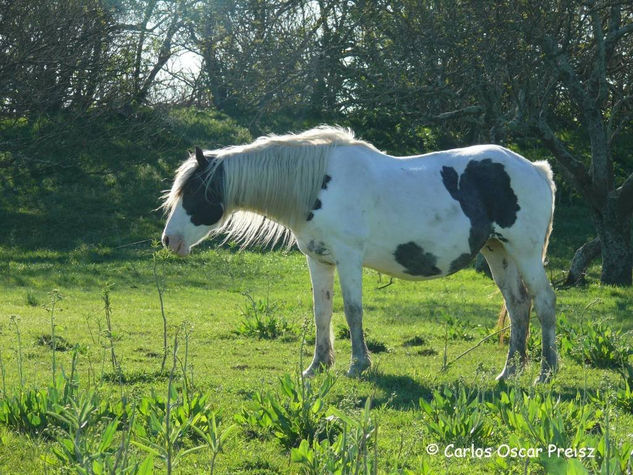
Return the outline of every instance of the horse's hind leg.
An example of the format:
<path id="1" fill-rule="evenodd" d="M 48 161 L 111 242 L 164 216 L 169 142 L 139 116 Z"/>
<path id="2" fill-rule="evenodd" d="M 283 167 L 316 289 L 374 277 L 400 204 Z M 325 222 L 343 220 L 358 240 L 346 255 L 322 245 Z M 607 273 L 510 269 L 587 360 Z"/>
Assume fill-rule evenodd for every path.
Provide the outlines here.
<path id="1" fill-rule="evenodd" d="M 328 264 L 324 264 L 310 257 L 307 257 L 313 291 L 313 302 L 316 333 L 314 357 L 310 365 L 304 372 L 304 376 L 309 377 L 313 375 L 323 367 L 330 367 L 334 361 L 333 339 L 332 335 L 331 322 L 333 303 L 333 288 L 334 266 Z"/>
<path id="2" fill-rule="evenodd" d="M 556 297 L 547 277 L 542 261 L 541 255 L 527 255 L 517 254 L 516 262 L 523 280 L 534 303 L 534 308 L 539 318 L 542 329 L 542 347 L 541 370 L 538 382 L 545 382 L 558 367 L 558 363 L 555 338 L 555 328 L 556 324 L 555 311 Z"/>
<path id="3" fill-rule="evenodd" d="M 529 319 L 531 300 L 523 283 L 516 264 L 506 251 L 502 244 L 497 240 L 491 239 L 484 246 L 481 251 L 488 263 L 495 282 L 501 291 L 511 320 L 511 332 L 509 349 L 505 367 L 496 379 L 505 379 L 516 372 L 517 364 L 523 365 L 526 360 L 526 344 L 529 328 Z"/>

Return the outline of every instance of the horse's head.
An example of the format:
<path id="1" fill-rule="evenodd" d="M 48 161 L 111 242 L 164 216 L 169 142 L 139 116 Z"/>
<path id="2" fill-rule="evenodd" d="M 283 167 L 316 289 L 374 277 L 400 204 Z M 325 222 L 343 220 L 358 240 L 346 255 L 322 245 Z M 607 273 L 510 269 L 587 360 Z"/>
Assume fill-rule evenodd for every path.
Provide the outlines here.
<path id="1" fill-rule="evenodd" d="M 208 234 L 221 224 L 224 213 L 224 172 L 222 162 L 205 156 L 202 150 L 196 147 L 195 162 L 190 158 L 178 171 L 174 184 L 165 201 L 163 207 L 168 211 L 169 215 L 162 237 L 163 245 L 182 257 L 188 255 L 191 247 L 203 240 Z"/>

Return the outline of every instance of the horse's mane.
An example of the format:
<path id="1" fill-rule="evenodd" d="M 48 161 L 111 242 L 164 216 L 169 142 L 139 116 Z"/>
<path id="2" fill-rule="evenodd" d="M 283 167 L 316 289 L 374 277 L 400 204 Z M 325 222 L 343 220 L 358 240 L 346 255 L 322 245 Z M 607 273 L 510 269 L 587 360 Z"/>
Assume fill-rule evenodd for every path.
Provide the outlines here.
<path id="1" fill-rule="evenodd" d="M 334 147 L 341 145 L 359 145 L 376 150 L 371 144 L 355 138 L 351 130 L 339 127 L 321 126 L 296 134 L 274 135 L 260 137 L 251 144 L 232 146 L 204 153 L 217 159 L 208 176 L 209 181 L 216 167 L 222 162 L 225 176 L 224 185 L 225 216 L 221 225 L 214 233 L 225 235 L 225 241 L 234 241 L 245 247 L 252 244 L 273 245 L 279 241 L 291 246 L 295 239 L 290 230 L 304 224 L 321 188 L 326 171 L 329 157 Z M 163 208 L 169 212 L 176 204 L 181 194 L 182 187 L 197 167 L 195 158 L 191 157 L 178 169 L 172 190 L 164 197 Z"/>

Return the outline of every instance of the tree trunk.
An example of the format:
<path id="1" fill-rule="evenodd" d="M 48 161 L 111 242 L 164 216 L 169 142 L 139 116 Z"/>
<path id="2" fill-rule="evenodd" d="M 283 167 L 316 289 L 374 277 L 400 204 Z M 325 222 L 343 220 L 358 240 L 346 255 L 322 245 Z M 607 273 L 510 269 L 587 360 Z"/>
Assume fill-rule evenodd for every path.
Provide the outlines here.
<path id="1" fill-rule="evenodd" d="M 624 217 L 618 214 L 615 199 L 610 198 L 604 210 L 595 216 L 596 227 L 601 243 L 602 265 L 601 282 L 604 284 L 620 286 L 631 286 L 633 282 L 633 249 L 631 243 L 631 216 Z"/>
<path id="2" fill-rule="evenodd" d="M 586 243 L 576 251 L 570 265 L 568 274 L 563 286 L 567 287 L 570 286 L 581 285 L 585 283 L 585 276 L 586 270 L 593 260 L 601 254 L 601 243 L 599 238 L 594 238 L 593 240 Z"/>

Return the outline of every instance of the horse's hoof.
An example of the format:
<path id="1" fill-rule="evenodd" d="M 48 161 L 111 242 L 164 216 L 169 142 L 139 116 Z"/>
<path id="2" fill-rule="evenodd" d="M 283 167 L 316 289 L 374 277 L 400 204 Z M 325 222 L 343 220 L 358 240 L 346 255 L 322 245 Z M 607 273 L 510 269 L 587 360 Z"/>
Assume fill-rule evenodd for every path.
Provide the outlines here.
<path id="1" fill-rule="evenodd" d="M 351 365 L 346 375 L 351 378 L 356 378 L 360 377 L 363 372 L 371 366 L 371 360 L 366 360 L 360 361 L 356 360 Z"/>

